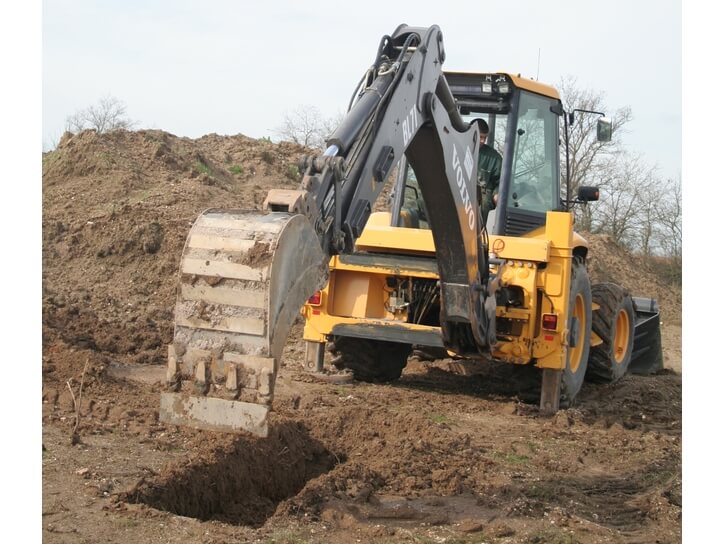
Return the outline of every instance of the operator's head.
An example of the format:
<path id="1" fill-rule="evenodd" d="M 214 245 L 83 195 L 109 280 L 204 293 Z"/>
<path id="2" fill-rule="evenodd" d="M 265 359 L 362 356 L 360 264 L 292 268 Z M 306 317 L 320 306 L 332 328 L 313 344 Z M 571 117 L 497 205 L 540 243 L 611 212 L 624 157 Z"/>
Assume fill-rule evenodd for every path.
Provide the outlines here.
<path id="1" fill-rule="evenodd" d="M 487 137 L 489 132 L 489 128 L 487 123 L 484 119 L 480 118 L 475 118 L 470 124 L 477 123 L 479 130 L 479 143 L 482 147 L 486 142 Z"/>

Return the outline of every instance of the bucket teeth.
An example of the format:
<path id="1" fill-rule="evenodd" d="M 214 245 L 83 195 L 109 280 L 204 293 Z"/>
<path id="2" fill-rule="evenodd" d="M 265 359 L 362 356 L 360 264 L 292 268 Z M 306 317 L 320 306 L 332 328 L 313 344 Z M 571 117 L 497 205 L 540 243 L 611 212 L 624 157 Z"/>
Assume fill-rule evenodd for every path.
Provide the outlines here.
<path id="1" fill-rule="evenodd" d="M 168 346 L 168 351 L 167 372 L 166 377 L 167 389 L 171 391 L 179 391 L 181 384 L 181 374 L 178 360 L 174 346 L 172 344 Z"/>
<path id="2" fill-rule="evenodd" d="M 201 360 L 196 363 L 194 378 L 194 383 L 197 393 L 204 395 L 208 394 L 209 388 L 209 381 L 207 376 L 208 370 L 206 361 Z"/>
<path id="3" fill-rule="evenodd" d="M 239 393 L 238 367 L 234 364 L 227 363 L 226 393 L 226 397 L 230 400 L 234 400 L 238 398 Z"/>

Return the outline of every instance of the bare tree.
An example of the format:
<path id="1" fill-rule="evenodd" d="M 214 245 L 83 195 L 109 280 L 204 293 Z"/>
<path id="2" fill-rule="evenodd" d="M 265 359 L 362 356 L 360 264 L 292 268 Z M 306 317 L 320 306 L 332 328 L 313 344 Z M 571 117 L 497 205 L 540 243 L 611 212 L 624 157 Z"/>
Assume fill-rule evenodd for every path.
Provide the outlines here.
<path id="1" fill-rule="evenodd" d="M 284 113 L 282 124 L 275 129 L 275 133 L 284 141 L 290 141 L 302 145 L 322 149 L 325 145 L 325 141 L 332 133 L 342 120 L 342 114 L 327 118 L 325 118 L 315 106 L 301 105 Z"/>
<path id="2" fill-rule="evenodd" d="M 658 193 L 658 180 L 656 176 L 656 167 L 647 165 L 639 155 L 624 152 L 601 165 L 606 175 L 600 184 L 600 201 L 589 207 L 592 214 L 592 231 L 608 234 L 614 242 L 631 250 L 640 249 L 643 237 L 643 233 L 653 229 L 653 224 L 647 224 L 647 211 L 654 215 L 654 208 L 650 205 Z M 644 236 L 648 241 L 651 236 L 650 232 Z"/>
<path id="3" fill-rule="evenodd" d="M 322 124 L 323 144 L 325 139 L 329 138 L 340 125 L 344 119 L 345 115 L 341 112 L 338 112 L 332 116 L 324 118 Z"/>
<path id="4" fill-rule="evenodd" d="M 599 142 L 596 138 L 597 115 L 576 113 L 573 124 L 569 126 L 568 140 L 570 185 L 571 195 L 576 195 L 579 185 L 601 185 L 601 180 L 608 177 L 608 170 L 614 163 L 608 159 L 622 152 L 621 136 L 626 132 L 626 126 L 632 119 L 631 109 L 627 107 L 621 108 L 611 113 L 606 111 L 607 107 L 604 101 L 604 94 L 577 87 L 577 80 L 571 76 L 561 80 L 559 86 L 565 111 L 569 112 L 578 109 L 605 112 L 612 120 L 612 140 L 608 142 Z M 561 171 L 562 175 L 562 191 L 566 191 L 566 156 L 562 155 Z M 582 222 L 589 223 L 592 218 L 578 217 Z M 563 133 L 561 141 L 565 141 Z"/>
<path id="5" fill-rule="evenodd" d="M 682 189 L 681 178 L 674 180 L 667 180 L 664 185 L 663 190 L 664 197 L 660 205 L 657 210 L 657 223 L 659 227 L 658 238 L 659 245 L 665 255 L 681 260 L 682 254 Z"/>
<path id="6" fill-rule="evenodd" d="M 682 281 L 682 192 L 681 177 L 676 180 L 667 180 L 663 186 L 663 200 L 658 209 L 657 224 L 658 230 L 657 235 L 658 249 L 664 257 L 661 261 L 665 272 L 673 283 L 681 285 Z"/>
<path id="7" fill-rule="evenodd" d="M 119 130 L 127 130 L 132 129 L 136 123 L 128 118 L 125 104 L 117 98 L 108 96 L 100 99 L 98 103 L 78 111 L 66 119 L 66 130 L 73 133 L 77 133 L 86 129 L 94 129 L 99 133 L 104 133 Z"/>
<path id="8" fill-rule="evenodd" d="M 637 245 L 639 250 L 643 255 L 648 257 L 652 256 L 656 249 L 658 229 L 658 217 L 663 201 L 662 182 L 658 179 L 656 179 L 649 194 L 640 198 L 640 210 L 637 225 Z"/>

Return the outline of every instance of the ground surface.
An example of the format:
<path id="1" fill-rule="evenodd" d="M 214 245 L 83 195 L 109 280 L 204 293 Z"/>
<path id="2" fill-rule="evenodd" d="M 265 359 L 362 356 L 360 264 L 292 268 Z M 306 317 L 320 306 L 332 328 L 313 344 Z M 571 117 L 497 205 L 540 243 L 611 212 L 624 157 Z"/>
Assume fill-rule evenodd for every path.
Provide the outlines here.
<path id="1" fill-rule="evenodd" d="M 297 160 L 304 149 L 245 138 L 210 135 L 197 140 L 182 139 L 158 130 L 99 136 L 92 132 L 63 138 L 57 150 L 43 157 L 43 535 L 46 542 L 479 542 L 512 543 L 679 542 L 681 538 L 681 292 L 658 281 L 644 266 L 601 237 L 589 236 L 594 256 L 588 264 L 594 281 L 618 281 L 636 295 L 657 297 L 661 307 L 666 370 L 652 377 L 628 376 L 616 385 L 585 385 L 576 405 L 547 420 L 513 394 L 505 367 L 442 360 L 429 365 L 411 360 L 400 381 L 392 385 L 323 383 L 302 369 L 303 348 L 298 325 L 286 348 L 278 383 L 270 436 L 266 439 L 226 436 L 159 425 L 157 409 L 167 343 L 171 340 L 176 267 L 188 228 L 200 211 L 208 207 L 259 208 L 269 187 L 295 187 Z"/>

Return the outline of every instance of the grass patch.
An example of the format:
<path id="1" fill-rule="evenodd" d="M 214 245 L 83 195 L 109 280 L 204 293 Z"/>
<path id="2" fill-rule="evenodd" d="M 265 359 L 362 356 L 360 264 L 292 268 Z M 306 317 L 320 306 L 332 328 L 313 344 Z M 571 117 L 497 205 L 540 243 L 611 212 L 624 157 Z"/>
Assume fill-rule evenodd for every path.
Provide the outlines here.
<path id="1" fill-rule="evenodd" d="M 552 486 L 544 486 L 536 484 L 532 484 L 526 488 L 525 494 L 527 497 L 536 499 L 547 502 L 551 502 L 561 495 L 559 494 L 557 489 Z"/>
<path id="2" fill-rule="evenodd" d="M 208 165 L 207 165 L 201 161 L 196 161 L 194 165 L 194 170 L 200 174 L 205 174 L 210 175 L 213 173 L 212 172 Z"/>
<path id="3" fill-rule="evenodd" d="M 524 465 L 531 461 L 529 457 L 525 455 L 521 455 L 509 452 L 494 451 L 493 454 L 494 459 L 510 464 L 517 465 Z"/>
<path id="4" fill-rule="evenodd" d="M 651 470 L 645 473 L 641 479 L 642 484 L 647 487 L 658 486 L 666 484 L 676 476 L 675 471 L 664 469 L 662 470 Z"/>
<path id="5" fill-rule="evenodd" d="M 111 154 L 107 152 L 96 152 L 96 156 L 105 168 L 110 169 L 116 164 Z"/>
<path id="6" fill-rule="evenodd" d="M 128 202 L 131 205 L 142 202 L 152 196 L 159 196 L 154 193 L 154 189 L 149 188 L 136 191 L 132 193 L 127 196 Z"/>
<path id="7" fill-rule="evenodd" d="M 300 176 L 300 172 L 298 166 L 294 165 L 289 165 L 286 173 L 286 177 L 291 180 L 294 181 L 298 181 Z"/>
<path id="8" fill-rule="evenodd" d="M 577 544 L 578 542 L 573 535 L 562 530 L 552 529 L 543 529 L 535 532 L 529 535 L 526 541 L 527 544 Z"/>
<path id="9" fill-rule="evenodd" d="M 241 175 L 244 171 L 241 165 L 236 164 L 229 167 L 229 172 L 235 175 Z"/>
<path id="10" fill-rule="evenodd" d="M 443 414 L 428 414 L 432 422 L 438 425 L 450 425 L 454 423 L 452 419 L 450 419 L 447 415 Z"/>

